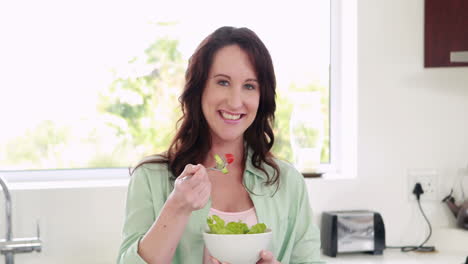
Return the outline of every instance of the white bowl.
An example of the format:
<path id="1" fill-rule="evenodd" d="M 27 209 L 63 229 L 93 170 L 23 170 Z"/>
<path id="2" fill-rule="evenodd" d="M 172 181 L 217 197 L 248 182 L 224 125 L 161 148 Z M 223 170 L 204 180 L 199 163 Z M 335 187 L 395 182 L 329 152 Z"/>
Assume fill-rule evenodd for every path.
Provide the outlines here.
<path id="1" fill-rule="evenodd" d="M 231 264 L 255 264 L 260 258 L 260 252 L 263 250 L 268 250 L 272 239 L 272 231 L 268 228 L 265 233 L 253 234 L 212 234 L 205 232 L 203 234 L 205 245 L 212 256 L 222 262 L 227 262 Z"/>

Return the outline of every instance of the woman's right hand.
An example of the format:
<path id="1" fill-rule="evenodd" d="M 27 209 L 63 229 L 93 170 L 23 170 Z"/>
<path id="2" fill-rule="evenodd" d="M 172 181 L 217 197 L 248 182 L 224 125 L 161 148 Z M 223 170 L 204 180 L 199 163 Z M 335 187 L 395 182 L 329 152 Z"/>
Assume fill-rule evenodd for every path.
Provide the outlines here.
<path id="1" fill-rule="evenodd" d="M 175 187 L 169 198 L 179 208 L 187 212 L 191 212 L 203 208 L 209 200 L 211 193 L 211 185 L 206 168 L 202 164 L 195 165 L 189 164 L 185 166 L 184 170 L 177 178 L 175 182 Z"/>

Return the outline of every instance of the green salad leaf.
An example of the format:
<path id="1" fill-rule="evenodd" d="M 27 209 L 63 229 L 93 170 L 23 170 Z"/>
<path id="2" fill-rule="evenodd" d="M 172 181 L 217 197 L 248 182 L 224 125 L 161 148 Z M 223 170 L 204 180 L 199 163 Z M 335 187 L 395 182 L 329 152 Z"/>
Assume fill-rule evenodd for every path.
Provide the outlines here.
<path id="1" fill-rule="evenodd" d="M 251 234 L 264 233 L 266 229 L 266 225 L 263 223 L 259 223 L 255 225 L 251 227 L 251 228 L 248 232 L 248 234 Z"/>
<path id="2" fill-rule="evenodd" d="M 207 223 L 210 229 L 209 233 L 214 234 L 251 234 L 264 233 L 268 227 L 263 223 L 259 223 L 254 225 L 250 228 L 244 223 L 242 221 L 225 223 L 226 222 L 217 215 L 213 215 L 207 218 Z"/>

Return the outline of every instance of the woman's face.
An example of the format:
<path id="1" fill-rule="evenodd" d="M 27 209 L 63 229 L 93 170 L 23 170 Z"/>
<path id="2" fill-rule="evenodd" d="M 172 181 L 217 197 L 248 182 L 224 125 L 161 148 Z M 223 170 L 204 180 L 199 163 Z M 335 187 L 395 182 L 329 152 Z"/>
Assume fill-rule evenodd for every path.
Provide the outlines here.
<path id="1" fill-rule="evenodd" d="M 203 92 L 201 101 L 203 114 L 208 123 L 213 142 L 217 142 L 243 140 L 243 134 L 253 122 L 257 113 L 260 97 L 260 87 L 253 66 L 250 62 L 247 54 L 238 45 L 232 45 L 221 48 L 215 55 Z"/>

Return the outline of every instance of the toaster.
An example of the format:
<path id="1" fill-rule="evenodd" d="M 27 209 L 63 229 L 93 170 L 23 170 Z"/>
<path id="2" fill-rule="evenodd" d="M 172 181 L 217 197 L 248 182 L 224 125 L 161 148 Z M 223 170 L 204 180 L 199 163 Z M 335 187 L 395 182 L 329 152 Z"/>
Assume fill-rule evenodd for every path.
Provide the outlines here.
<path id="1" fill-rule="evenodd" d="M 378 255 L 382 254 L 385 247 L 385 229 L 383 220 L 380 214 L 376 212 L 364 210 L 352 210 L 350 211 L 330 211 L 322 213 L 321 224 L 321 241 L 323 254 L 332 257 L 336 257 L 338 253 L 343 253 L 360 252 Z"/>

